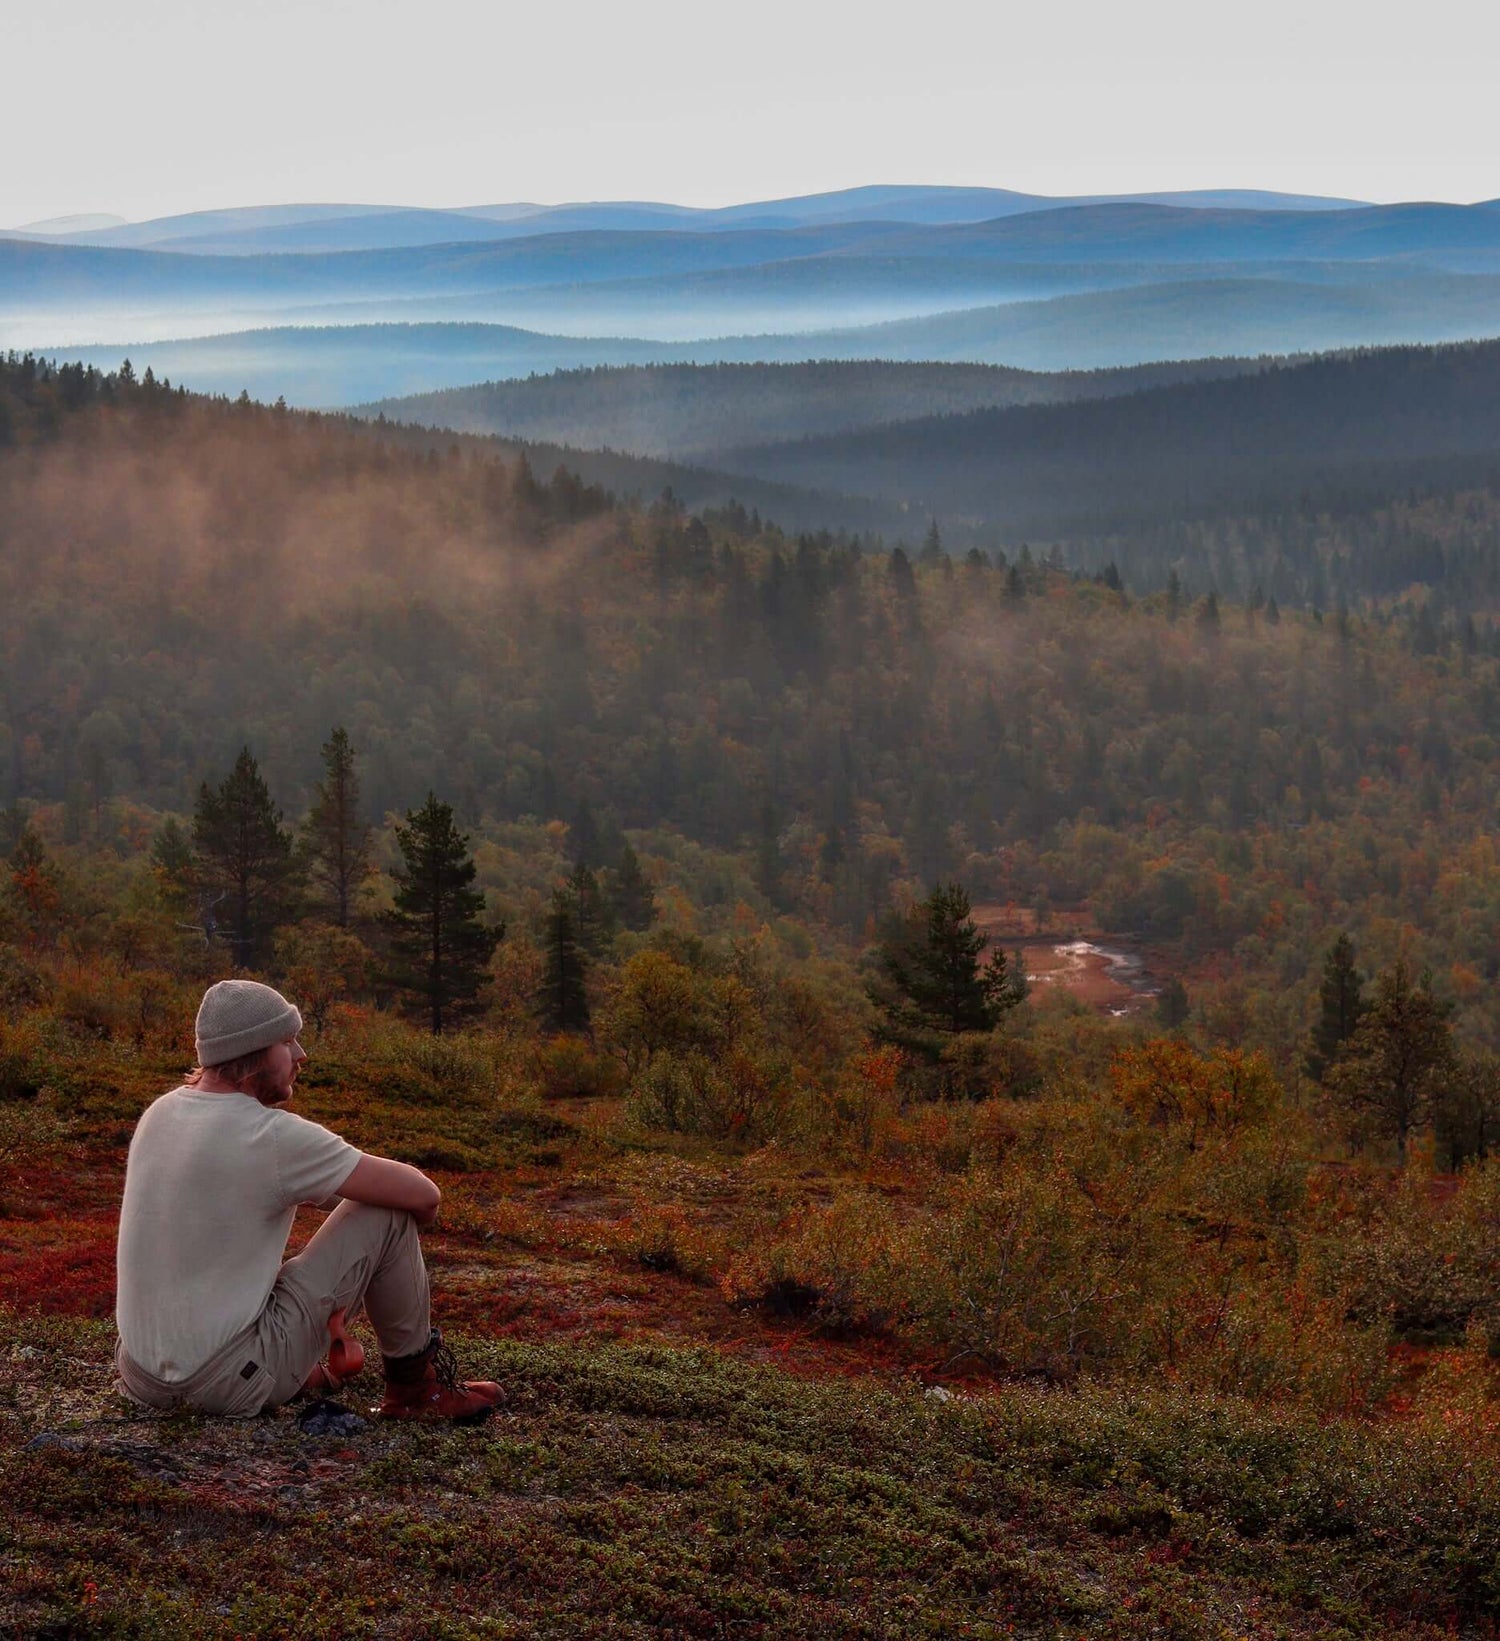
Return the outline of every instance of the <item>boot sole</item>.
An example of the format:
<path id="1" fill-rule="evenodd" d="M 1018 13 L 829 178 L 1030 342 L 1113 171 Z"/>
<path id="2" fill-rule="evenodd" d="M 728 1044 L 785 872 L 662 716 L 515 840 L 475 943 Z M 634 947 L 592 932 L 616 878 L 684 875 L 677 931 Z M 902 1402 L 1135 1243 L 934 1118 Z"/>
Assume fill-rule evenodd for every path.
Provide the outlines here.
<path id="1" fill-rule="evenodd" d="M 495 1408 L 491 1406 L 481 1408 L 471 1413 L 455 1415 L 421 1413 L 390 1413 L 375 1409 L 371 1410 L 372 1416 L 383 1422 L 391 1423 L 450 1424 L 469 1426 L 482 1424 L 489 1420 L 495 1412 Z"/>

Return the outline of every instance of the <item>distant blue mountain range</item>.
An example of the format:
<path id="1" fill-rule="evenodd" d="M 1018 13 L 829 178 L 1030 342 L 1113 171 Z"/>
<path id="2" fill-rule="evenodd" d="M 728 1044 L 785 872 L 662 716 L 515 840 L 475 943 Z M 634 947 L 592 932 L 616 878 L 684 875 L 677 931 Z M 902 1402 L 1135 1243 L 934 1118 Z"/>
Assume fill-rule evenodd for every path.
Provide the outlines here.
<path id="1" fill-rule="evenodd" d="M 1231 354 L 1306 352 L 1364 344 L 1449 341 L 1500 335 L 1500 203 L 1390 205 L 1229 191 L 1089 200 L 1053 199 L 992 189 L 875 187 L 705 210 L 640 201 L 547 206 L 519 203 L 440 211 L 354 204 L 274 206 L 209 212 L 65 234 L 0 235 L 0 344 L 118 363 L 122 353 L 192 386 L 332 406 L 589 364 L 874 358 L 990 362 L 1047 371 Z"/>
<path id="2" fill-rule="evenodd" d="M 202 211 L 135 223 L 35 224 L 30 233 L 74 244 L 181 250 L 202 254 L 253 255 L 257 253 L 388 248 L 602 229 L 614 231 L 736 231 L 751 227 L 792 228 L 821 223 L 877 221 L 918 224 L 955 224 L 1082 205 L 1140 202 L 1188 208 L 1319 211 L 1357 206 L 1357 201 L 1249 190 L 1051 197 L 990 188 L 874 186 L 717 208 L 698 208 L 651 202 L 592 202 L 547 206 L 524 202 L 446 209 L 353 204 L 298 204 Z"/>

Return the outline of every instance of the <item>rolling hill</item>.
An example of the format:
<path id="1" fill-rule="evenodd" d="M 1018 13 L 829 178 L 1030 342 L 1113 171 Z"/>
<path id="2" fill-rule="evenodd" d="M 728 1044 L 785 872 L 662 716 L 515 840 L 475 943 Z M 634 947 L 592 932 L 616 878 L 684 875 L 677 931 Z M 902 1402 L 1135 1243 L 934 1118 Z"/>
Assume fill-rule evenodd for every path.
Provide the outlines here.
<path id="1" fill-rule="evenodd" d="M 168 338 L 259 324 L 444 319 L 508 323 L 572 334 L 638 335 L 637 319 L 668 340 L 694 340 L 751 330 L 770 333 L 918 317 L 949 309 L 1147 285 L 1256 276 L 1283 283 L 1294 307 L 1303 283 L 1364 288 L 1459 273 L 1500 275 L 1500 207 L 1434 205 L 1271 210 L 1108 202 L 1031 210 L 976 222 L 906 222 L 815 217 L 783 226 L 749 215 L 706 228 L 692 215 L 663 219 L 620 207 L 615 228 L 598 227 L 599 213 L 533 212 L 495 221 L 479 213 L 372 212 L 361 207 L 268 210 L 246 227 L 230 212 L 166 225 L 160 246 L 83 243 L 92 237 L 142 240 L 143 225 L 52 241 L 0 236 L 0 346 Z M 200 254 L 227 233 L 239 255 Z M 338 248 L 347 232 L 363 235 L 362 248 Z M 256 248 L 258 234 L 277 247 L 277 255 Z M 1209 352 L 1239 351 L 1227 338 Z"/>
<path id="2" fill-rule="evenodd" d="M 849 329 L 729 335 L 685 342 L 626 335 L 582 337 L 540 333 L 509 325 L 448 323 L 272 327 L 148 344 L 67 346 L 62 338 L 46 351 L 112 368 L 128 353 L 135 366 L 206 392 L 238 393 L 310 406 L 345 406 L 488 381 L 598 365 L 836 360 L 987 363 L 1038 371 L 1078 371 L 1225 355 L 1308 353 L 1368 345 L 1463 341 L 1500 335 L 1500 276 L 1427 274 L 1389 282 L 1348 286 L 1250 279 L 1197 280 L 983 307 Z"/>
<path id="3" fill-rule="evenodd" d="M 1148 519 L 1199 516 L 1234 507 L 1264 509 L 1313 494 L 1398 493 L 1407 483 L 1439 472 L 1493 482 L 1500 474 L 1500 342 L 1443 348 L 1398 348 L 1327 357 L 1211 380 L 1163 385 L 1125 396 L 1062 404 L 993 409 L 929 418 L 841 436 L 714 452 L 709 459 L 719 469 L 804 488 L 861 494 L 952 519 L 982 520 L 1005 531 L 1064 536 Z"/>
<path id="4" fill-rule="evenodd" d="M 795 227 L 821 222 L 962 223 L 1072 206 L 1126 201 L 1209 209 L 1320 210 L 1354 208 L 1355 201 L 1254 190 L 1191 191 L 1117 196 L 1046 196 L 995 188 L 872 185 L 796 197 L 705 209 L 658 202 L 575 202 L 553 205 L 519 202 L 442 209 L 366 204 L 301 204 L 199 211 L 131 223 L 103 216 L 36 222 L 14 231 L 81 244 L 186 249 L 204 254 L 239 255 L 298 250 L 364 249 L 580 230 L 692 228 L 707 231 L 735 231 L 750 227 Z"/>
<path id="5" fill-rule="evenodd" d="M 982 365 L 872 361 L 820 361 L 786 364 L 681 364 L 585 368 L 356 406 L 355 414 L 426 426 L 690 461 L 737 444 L 829 434 L 916 418 L 998 406 L 1114 396 L 1167 382 L 1215 377 L 1260 369 L 1258 360 L 1215 359 L 1088 373 L 1039 373 Z"/>

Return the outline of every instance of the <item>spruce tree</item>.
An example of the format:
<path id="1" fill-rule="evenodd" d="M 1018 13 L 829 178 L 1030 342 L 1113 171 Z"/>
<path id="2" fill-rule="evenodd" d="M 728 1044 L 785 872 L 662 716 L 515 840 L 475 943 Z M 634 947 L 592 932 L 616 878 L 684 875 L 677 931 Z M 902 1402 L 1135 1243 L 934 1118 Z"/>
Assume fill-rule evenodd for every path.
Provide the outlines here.
<path id="1" fill-rule="evenodd" d="M 887 919 L 878 944 L 875 973 L 866 989 L 884 1017 L 877 1031 L 883 1039 L 934 1060 L 940 1053 L 944 1039 L 961 1033 L 990 1031 L 1024 995 L 1024 978 L 1017 986 L 1003 952 L 996 951 L 985 966 L 980 961 L 989 939 L 973 924 L 968 894 L 959 884 L 938 885 L 927 899 Z"/>
<path id="2" fill-rule="evenodd" d="M 194 868 L 205 905 L 218 911 L 217 926 L 227 927 L 235 962 L 239 967 L 250 967 L 268 955 L 271 932 L 292 913 L 298 874 L 291 836 L 248 748 L 243 748 L 230 775 L 216 787 L 203 782 L 196 802 L 193 826 Z"/>
<path id="3" fill-rule="evenodd" d="M 563 890 L 555 890 L 545 923 L 543 937 L 544 969 L 536 1000 L 537 1013 L 544 1030 L 553 1033 L 587 1032 L 591 1024 L 586 991 L 586 963 L 579 943 L 570 896 Z"/>
<path id="4" fill-rule="evenodd" d="M 154 837 L 149 854 L 152 872 L 165 900 L 179 913 L 185 912 L 190 904 L 194 885 L 194 856 L 191 836 L 175 817 L 168 816 Z"/>
<path id="5" fill-rule="evenodd" d="M 642 932 L 650 928 L 657 916 L 657 907 L 653 890 L 641 867 L 639 858 L 627 841 L 622 845 L 618 865 L 610 876 L 610 897 L 615 918 L 622 927 L 633 932 Z"/>
<path id="6" fill-rule="evenodd" d="M 1157 999 L 1156 1013 L 1159 1024 L 1167 1031 L 1175 1031 L 1187 1022 L 1190 1012 L 1189 998 L 1181 979 L 1173 975 L 1163 985 Z"/>
<path id="7" fill-rule="evenodd" d="M 604 894 L 597 875 L 590 867 L 579 864 L 570 875 L 565 891 L 569 900 L 577 937 L 584 950 L 592 957 L 600 956 L 613 942 L 616 921 L 614 907 Z"/>
<path id="8" fill-rule="evenodd" d="M 60 905 L 57 869 L 49 856 L 40 834 L 28 821 L 23 825 L 18 839 L 8 858 L 8 899 L 29 944 L 39 942 L 53 931 Z"/>
<path id="9" fill-rule="evenodd" d="M 602 864 L 603 849 L 598 823 L 591 805 L 585 797 L 580 800 L 568 833 L 572 859 L 576 866 L 595 868 Z"/>
<path id="10" fill-rule="evenodd" d="M 355 755 L 345 728 L 336 726 L 322 749 L 325 777 L 317 784 L 315 801 L 303 825 L 303 845 L 314 878 L 327 893 L 339 928 L 348 927 L 351 898 L 370 870 L 370 828 L 361 817 L 360 788 L 354 765 Z"/>
<path id="11" fill-rule="evenodd" d="M 446 1023 L 473 1009 L 491 956 L 505 930 L 486 926 L 480 919 L 486 905 L 483 892 L 472 887 L 477 869 L 468 849 L 469 838 L 456 829 L 451 807 L 430 793 L 423 808 L 407 813 L 406 824 L 395 827 L 402 861 L 391 873 L 397 885 L 394 908 L 384 916 L 396 960 L 390 977 L 398 986 L 425 999 L 433 1035 L 441 1035 Z"/>
<path id="12" fill-rule="evenodd" d="M 1433 994 L 1427 974 L 1415 978 L 1407 961 L 1401 959 L 1377 976 L 1374 995 L 1324 1082 L 1334 1097 L 1378 1136 L 1395 1140 L 1398 1162 L 1405 1163 L 1411 1137 L 1425 1123 L 1448 1080 L 1455 1074 L 1456 1061 L 1449 1018 L 1452 1008 Z"/>
<path id="13" fill-rule="evenodd" d="M 1361 979 L 1355 966 L 1355 949 L 1347 933 L 1341 932 L 1325 958 L 1320 986 L 1320 1011 L 1305 1058 L 1306 1070 L 1316 1080 L 1321 1081 L 1342 1047 L 1352 1036 L 1366 1007 Z"/>

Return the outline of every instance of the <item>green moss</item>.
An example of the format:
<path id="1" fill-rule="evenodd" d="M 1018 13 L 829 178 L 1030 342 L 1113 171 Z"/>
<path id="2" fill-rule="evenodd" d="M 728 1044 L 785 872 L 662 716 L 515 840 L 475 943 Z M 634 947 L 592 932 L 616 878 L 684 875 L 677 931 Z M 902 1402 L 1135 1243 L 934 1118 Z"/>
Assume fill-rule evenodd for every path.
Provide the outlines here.
<path id="1" fill-rule="evenodd" d="M 26 1572 L 0 1600 L 0 1631 L 89 1635 L 316 1638 L 374 1633 L 408 1636 L 1120 1637 L 1435 1636 L 1451 1614 L 1474 1626 L 1500 1617 L 1500 1479 L 1492 1462 L 1432 1433 L 1317 1421 L 1202 1397 L 1013 1389 L 982 1400 L 941 1403 L 913 1386 L 801 1380 L 699 1351 L 569 1348 L 458 1341 L 469 1370 L 499 1376 L 509 1392 L 505 1415 L 474 1431 L 373 1427 L 347 1447 L 302 1440 L 289 1413 L 245 1424 L 189 1418 L 124 1422 L 106 1394 L 85 1412 L 76 1446 L 25 1447 L 39 1428 L 56 1429 L 46 1387 L 68 1364 L 105 1361 L 108 1327 L 59 1319 L 10 1318 L 8 1332 L 28 1353 L 5 1363 L 25 1409 L 0 1423 L 0 1478 L 14 1528 L 6 1565 Z M 150 1474 L 143 1451 L 179 1465 Z"/>

